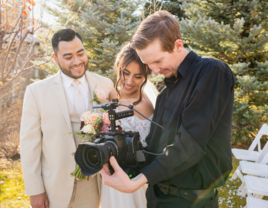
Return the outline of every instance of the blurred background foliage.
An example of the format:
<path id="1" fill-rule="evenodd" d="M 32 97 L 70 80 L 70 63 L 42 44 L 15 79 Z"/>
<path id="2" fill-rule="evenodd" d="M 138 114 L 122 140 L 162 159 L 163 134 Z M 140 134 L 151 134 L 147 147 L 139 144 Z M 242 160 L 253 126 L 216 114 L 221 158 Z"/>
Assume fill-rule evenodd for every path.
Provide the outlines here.
<path id="1" fill-rule="evenodd" d="M 0 115 L 8 116 L 7 122 L 0 123 L 0 132 L 6 138 L 0 138 L 1 142 L 13 137 L 15 131 L 19 131 L 20 114 L 24 91 L 26 86 L 34 81 L 39 80 L 56 73 L 59 69 L 51 57 L 52 52 L 51 38 L 58 29 L 71 28 L 80 33 L 83 38 L 85 47 L 88 53 L 89 61 L 89 66 L 88 70 L 110 78 L 115 82 L 116 76 L 113 67 L 116 55 L 125 44 L 129 43 L 140 22 L 149 15 L 159 10 L 169 10 L 179 22 L 183 36 L 185 47 L 194 51 L 199 55 L 212 57 L 222 60 L 230 66 L 236 79 L 235 98 L 232 131 L 232 143 L 251 142 L 263 123 L 267 123 L 268 109 L 267 103 L 268 99 L 267 93 L 268 87 L 268 62 L 267 58 L 268 38 L 267 30 L 268 24 L 268 0 L 206 0 L 202 1 L 198 0 L 115 0 L 59 0 L 49 5 L 45 0 L 41 10 L 53 16 L 55 23 L 51 24 L 45 19 L 34 19 L 34 23 L 43 26 L 30 34 L 35 38 L 33 50 L 34 55 L 26 67 L 32 67 L 32 70 L 28 70 L 27 75 L 15 77 L 16 73 L 11 74 L 10 78 L 15 80 L 3 89 L 0 101 Z M 34 7 L 32 0 L 23 7 L 19 4 L 13 7 L 19 11 L 25 9 L 28 15 L 22 14 L 25 20 L 32 18 L 30 9 Z M 163 81 L 164 77 L 160 75 L 152 75 L 150 79 L 160 91 L 165 87 Z M 1 24 L 1 33 L 3 36 L 7 23 L 10 25 L 17 18 L 11 17 L 5 17 L 5 24 Z M 14 124 L 13 120 L 17 121 L 12 127 L 17 126 L 13 132 L 11 136 L 3 133 L 9 131 L 7 125 Z M 22 48 L 21 53 L 22 61 L 26 50 Z M 15 109 L 16 116 L 10 115 L 11 109 Z M 0 55 L 5 58 L 4 49 Z M 1 5 L 2 13 L 6 9 Z M 30 24 L 34 29 L 37 25 Z M 11 52 L 10 60 L 14 56 Z M 4 83 L 0 81 L 0 88 Z"/>

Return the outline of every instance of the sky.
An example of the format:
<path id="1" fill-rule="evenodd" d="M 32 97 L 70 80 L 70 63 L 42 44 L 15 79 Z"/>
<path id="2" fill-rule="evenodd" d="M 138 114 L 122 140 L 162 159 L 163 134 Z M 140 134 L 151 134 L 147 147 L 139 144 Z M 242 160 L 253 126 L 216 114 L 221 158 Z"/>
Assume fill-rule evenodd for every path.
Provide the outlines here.
<path id="1" fill-rule="evenodd" d="M 56 6 L 53 2 L 55 1 L 51 0 L 35 0 L 36 5 L 34 9 L 34 13 L 35 19 L 39 19 L 39 21 L 42 17 L 43 22 L 45 22 L 49 24 L 50 25 L 56 24 L 56 18 L 48 13 L 46 11 L 43 7 L 44 3 L 47 5 L 51 6 L 52 7 L 56 7 Z"/>
<path id="2" fill-rule="evenodd" d="M 34 8 L 34 15 L 35 19 L 37 19 L 41 20 L 42 17 L 42 21 L 53 27 L 57 25 L 57 18 L 56 18 L 52 15 L 49 14 L 43 6 L 45 4 L 53 8 L 53 7 L 57 7 L 55 3 L 54 2 L 58 0 L 34 0 L 36 4 Z M 138 15 L 140 14 L 139 7 L 135 13 L 133 14 Z M 143 8 L 142 4 L 141 6 L 140 4 L 140 8 Z"/>
<path id="3" fill-rule="evenodd" d="M 44 2 L 47 6 L 48 5 L 53 8 L 53 7 L 57 7 L 54 2 L 57 0 L 34 0 L 36 4 L 35 8 L 34 9 L 34 13 L 35 19 L 41 19 L 42 17 L 42 20 L 50 25 L 58 23 L 56 22 L 56 18 L 52 15 L 45 11 L 47 10 L 43 8 Z M 140 12 L 138 8 L 137 11 L 133 14 L 140 14 Z M 142 8 L 143 8 L 141 4 L 140 6 Z M 42 10 L 44 11 L 41 11 Z"/>

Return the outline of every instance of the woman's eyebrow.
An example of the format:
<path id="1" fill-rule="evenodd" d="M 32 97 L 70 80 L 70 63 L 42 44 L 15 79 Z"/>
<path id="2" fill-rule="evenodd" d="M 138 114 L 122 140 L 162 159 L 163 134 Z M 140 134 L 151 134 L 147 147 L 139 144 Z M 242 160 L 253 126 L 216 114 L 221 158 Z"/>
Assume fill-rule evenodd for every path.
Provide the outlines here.
<path id="1" fill-rule="evenodd" d="M 124 70 L 128 72 L 129 73 L 131 72 L 129 71 L 125 68 Z"/>
<path id="2" fill-rule="evenodd" d="M 128 72 L 129 73 L 131 72 L 125 68 L 124 70 Z M 141 73 L 137 73 L 139 74 L 134 74 L 137 75 L 144 75 Z"/>

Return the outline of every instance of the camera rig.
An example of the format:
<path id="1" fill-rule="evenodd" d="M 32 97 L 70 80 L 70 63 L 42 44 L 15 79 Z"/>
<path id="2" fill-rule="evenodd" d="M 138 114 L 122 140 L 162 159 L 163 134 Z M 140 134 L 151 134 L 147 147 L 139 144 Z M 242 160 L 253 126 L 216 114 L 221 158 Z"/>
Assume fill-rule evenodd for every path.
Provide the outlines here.
<path id="1" fill-rule="evenodd" d="M 145 158 L 144 153 L 155 155 L 155 156 L 164 154 L 164 152 L 159 154 L 146 151 L 142 146 L 140 141 L 140 137 L 139 132 L 125 131 L 120 130 L 116 129 L 116 120 L 128 117 L 133 116 L 135 111 L 151 122 L 157 125 L 163 129 L 166 136 L 165 130 L 163 127 L 147 118 L 140 113 L 134 109 L 132 105 L 126 106 L 128 105 L 119 104 L 117 99 L 113 99 L 111 103 L 101 105 L 93 106 L 93 108 L 101 108 L 104 110 L 108 111 L 109 119 L 111 122 L 111 129 L 107 132 L 100 132 L 95 135 L 95 139 L 93 143 L 87 142 L 88 143 L 79 144 L 77 150 L 75 154 L 75 160 L 81 169 L 82 174 L 86 176 L 92 175 L 100 171 L 105 163 L 109 163 L 110 156 L 114 156 L 122 169 L 128 174 L 130 178 L 134 177 L 139 174 L 139 171 L 143 165 Z M 124 106 L 129 108 L 130 110 L 123 111 L 117 112 L 114 110 L 119 106 Z M 109 165 L 111 173 L 113 173 L 113 168 Z"/>

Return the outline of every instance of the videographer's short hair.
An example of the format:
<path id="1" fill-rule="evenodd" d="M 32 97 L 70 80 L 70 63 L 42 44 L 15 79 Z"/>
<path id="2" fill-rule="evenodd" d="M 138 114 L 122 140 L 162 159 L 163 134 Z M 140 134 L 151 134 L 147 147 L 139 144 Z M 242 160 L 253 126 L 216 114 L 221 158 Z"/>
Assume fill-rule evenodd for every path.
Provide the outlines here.
<path id="1" fill-rule="evenodd" d="M 177 39 L 179 39 L 183 40 L 178 22 L 176 20 L 172 15 L 172 14 L 167 11 L 158 11 L 153 14 L 149 16 L 144 20 L 142 22 L 136 32 L 132 38 L 131 43 L 132 41 L 132 47 L 135 49 L 142 50 L 144 49 L 151 43 L 156 39 L 159 38 L 162 48 L 163 51 L 172 52 L 174 48 L 174 44 Z"/>
<path id="2" fill-rule="evenodd" d="M 53 49 L 55 54 L 56 55 L 57 55 L 58 47 L 60 41 L 67 41 L 67 42 L 71 41 L 76 37 L 78 37 L 82 42 L 83 43 L 82 37 L 76 32 L 74 30 L 70 29 L 63 29 L 58 31 L 57 31 L 53 36 L 51 40 Z"/>

